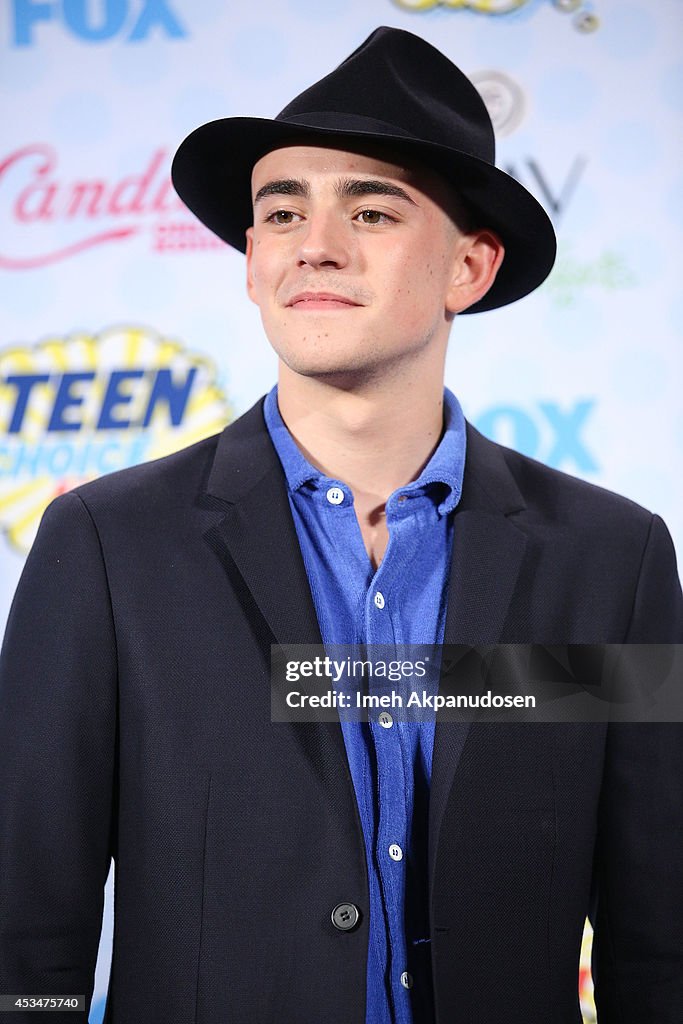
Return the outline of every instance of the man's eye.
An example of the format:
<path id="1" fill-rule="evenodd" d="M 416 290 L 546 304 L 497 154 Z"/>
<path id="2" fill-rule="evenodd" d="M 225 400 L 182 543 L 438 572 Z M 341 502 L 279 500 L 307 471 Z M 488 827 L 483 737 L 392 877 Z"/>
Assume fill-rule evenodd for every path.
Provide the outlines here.
<path id="1" fill-rule="evenodd" d="M 277 210 L 268 216 L 267 220 L 276 224 L 285 225 L 293 223 L 295 215 L 292 211 L 284 210 Z"/>
<path id="2" fill-rule="evenodd" d="M 363 223 L 370 225 L 378 225 L 384 223 L 391 222 L 392 218 L 378 210 L 367 209 L 360 212 L 358 215 Z"/>

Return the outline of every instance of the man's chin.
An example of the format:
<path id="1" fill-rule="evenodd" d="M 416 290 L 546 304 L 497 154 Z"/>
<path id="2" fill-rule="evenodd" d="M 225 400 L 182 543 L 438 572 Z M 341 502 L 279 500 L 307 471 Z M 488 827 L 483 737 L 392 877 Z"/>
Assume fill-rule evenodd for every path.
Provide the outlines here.
<path id="1" fill-rule="evenodd" d="M 292 374 L 306 379 L 317 380 L 340 387 L 349 388 L 372 379 L 380 373 L 380 369 L 377 365 L 359 361 L 322 359 L 314 360 L 305 360 L 293 358 L 285 358 L 280 354 L 281 360 Z"/>

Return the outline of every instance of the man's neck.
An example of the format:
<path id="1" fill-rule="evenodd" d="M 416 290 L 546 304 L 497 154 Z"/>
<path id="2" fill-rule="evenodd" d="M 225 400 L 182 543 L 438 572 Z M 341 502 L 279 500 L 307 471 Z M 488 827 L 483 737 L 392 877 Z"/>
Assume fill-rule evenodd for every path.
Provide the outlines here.
<path id="1" fill-rule="evenodd" d="M 439 443 L 443 427 L 443 378 L 435 375 L 427 381 L 370 382 L 350 388 L 296 374 L 281 364 L 277 401 L 283 420 L 305 457 L 325 475 L 341 480 L 351 488 L 357 505 L 367 511 L 382 506 L 390 494 L 418 477 Z"/>

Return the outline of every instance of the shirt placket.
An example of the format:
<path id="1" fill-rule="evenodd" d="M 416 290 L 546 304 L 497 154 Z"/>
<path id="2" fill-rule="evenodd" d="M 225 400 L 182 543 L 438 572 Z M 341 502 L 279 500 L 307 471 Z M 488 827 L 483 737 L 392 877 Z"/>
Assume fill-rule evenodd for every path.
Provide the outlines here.
<path id="1" fill-rule="evenodd" d="M 405 757 L 405 723 L 395 720 L 391 712 L 371 711 L 370 726 L 377 768 L 377 819 L 375 856 L 382 893 L 388 936 L 387 960 L 390 997 L 396 1024 L 410 1024 L 412 1016 L 409 990 L 414 982 L 409 968 L 404 916 L 404 899 L 408 861 L 409 829 L 412 810 L 411 783 L 406 774 L 411 768 L 410 760 Z M 405 594 L 402 585 L 409 576 L 408 570 L 415 552 L 417 536 L 415 517 L 402 509 L 400 513 L 386 514 L 390 538 L 384 558 L 373 580 L 366 599 L 366 632 L 368 644 L 394 645 L 405 642 L 399 616 Z"/>
<path id="2" fill-rule="evenodd" d="M 326 523 L 327 541 L 337 552 L 339 563 L 345 570 L 345 585 L 365 596 L 365 608 L 361 602 L 358 641 L 362 644 L 368 643 L 366 616 L 368 595 L 372 590 L 373 576 L 352 499 L 341 484 L 322 478 L 315 485 L 314 498 L 320 505 L 321 517 Z M 361 815 L 366 849 L 376 865 L 378 817 L 377 807 L 378 799 L 376 790 L 378 770 L 370 749 L 373 745 L 370 723 L 341 720 L 346 742 L 352 737 L 352 753 L 356 767 L 352 775 L 357 800 L 363 809 Z M 389 967 L 390 942 L 388 934 L 387 907 L 379 870 L 369 873 L 370 905 L 374 923 L 370 933 L 369 960 L 374 963 L 373 983 L 383 988 Z M 382 1007 L 381 1024 L 395 1024 L 395 1018 L 390 1006 Z M 377 611 L 382 603 L 381 597 L 373 609 Z M 372 1004 L 379 1010 L 379 1005 L 375 996 Z M 381 929 L 377 927 L 378 918 L 384 923 Z M 382 995 L 382 1004 L 388 996 Z"/>

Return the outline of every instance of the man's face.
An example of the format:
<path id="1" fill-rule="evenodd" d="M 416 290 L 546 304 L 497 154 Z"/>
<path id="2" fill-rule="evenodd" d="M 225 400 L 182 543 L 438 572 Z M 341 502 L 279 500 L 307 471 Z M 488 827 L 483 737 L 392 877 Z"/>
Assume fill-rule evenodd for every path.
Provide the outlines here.
<path id="1" fill-rule="evenodd" d="M 273 150 L 256 163 L 253 173 L 254 226 L 247 233 L 248 294 L 260 309 L 266 334 L 280 358 L 295 372 L 307 376 L 389 373 L 391 367 L 416 357 L 432 344 L 445 344 L 454 310 L 453 284 L 466 247 L 463 235 L 446 211 L 455 200 L 439 177 L 422 166 L 397 164 L 383 157 L 319 146 L 294 146 Z"/>

